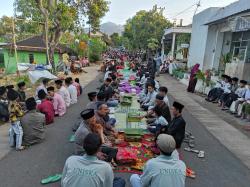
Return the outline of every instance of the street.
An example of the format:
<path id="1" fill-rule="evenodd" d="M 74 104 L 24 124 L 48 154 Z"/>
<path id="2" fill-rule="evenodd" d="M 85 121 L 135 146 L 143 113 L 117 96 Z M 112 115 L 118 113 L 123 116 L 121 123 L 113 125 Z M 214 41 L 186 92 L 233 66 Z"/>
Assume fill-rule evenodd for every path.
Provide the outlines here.
<path id="1" fill-rule="evenodd" d="M 46 133 L 46 139 L 43 143 L 33 146 L 28 149 L 21 152 L 12 151 L 3 158 L 0 162 L 0 175 L 1 187 L 36 187 L 41 186 L 40 180 L 54 174 L 61 173 L 66 159 L 68 157 L 73 153 L 73 144 L 69 142 L 69 138 L 72 133 L 71 129 L 80 112 L 88 102 L 86 94 L 87 92 L 95 90 L 99 85 L 99 79 L 101 76 L 100 74 L 96 79 L 86 86 L 83 94 L 79 99 L 80 102 L 70 108 L 65 116 L 61 118 L 57 118 L 54 124 L 47 126 Z M 184 112 L 184 117 L 187 122 L 187 130 L 195 136 L 196 145 L 195 149 L 200 149 L 205 151 L 205 159 L 200 159 L 193 153 L 182 151 L 186 165 L 194 170 L 197 175 L 195 179 L 186 179 L 186 187 L 213 187 L 217 186 L 226 187 L 249 187 L 250 181 L 250 173 L 248 168 L 233 154 L 218 141 L 207 129 L 202 126 L 198 120 L 194 118 L 187 107 Z M 129 179 L 130 174 L 120 173 L 116 176 L 121 176 Z M 60 182 L 51 184 L 45 186 L 60 186 Z M 127 179 L 127 186 L 131 186 L 130 185 Z M 185 142 L 182 148 L 186 147 Z M 171 95 L 171 101 L 173 101 L 173 97 Z"/>

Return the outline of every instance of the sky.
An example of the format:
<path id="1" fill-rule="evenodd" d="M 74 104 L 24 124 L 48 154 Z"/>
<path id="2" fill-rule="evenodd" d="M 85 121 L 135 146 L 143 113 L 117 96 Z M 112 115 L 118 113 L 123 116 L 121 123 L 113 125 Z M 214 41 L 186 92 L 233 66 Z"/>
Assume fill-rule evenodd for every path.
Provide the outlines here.
<path id="1" fill-rule="evenodd" d="M 138 11 L 143 10 L 150 10 L 155 4 L 159 7 L 165 7 L 164 16 L 172 21 L 175 19 L 179 20 L 183 18 L 184 25 L 190 24 L 196 8 L 196 6 L 190 7 L 199 1 L 197 0 L 110 0 L 110 10 L 102 20 L 102 23 L 109 22 L 113 22 L 117 24 L 125 24 L 126 20 L 134 16 Z M 207 8 L 212 7 L 222 7 L 227 5 L 237 0 L 201 0 L 201 6 L 198 8 L 197 13 Z M 4 15 L 11 16 L 13 15 L 13 4 L 14 0 L 0 0 L 0 16 Z M 182 13 L 180 15 L 178 15 L 181 11 Z"/>

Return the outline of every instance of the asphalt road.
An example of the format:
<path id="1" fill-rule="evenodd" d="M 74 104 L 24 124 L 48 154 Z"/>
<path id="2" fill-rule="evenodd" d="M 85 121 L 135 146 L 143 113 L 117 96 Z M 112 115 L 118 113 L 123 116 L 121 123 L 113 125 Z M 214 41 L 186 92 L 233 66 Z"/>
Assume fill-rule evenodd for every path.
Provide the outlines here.
<path id="1" fill-rule="evenodd" d="M 66 159 L 68 157 L 73 153 L 73 144 L 68 141 L 69 138 L 72 133 L 71 129 L 79 114 L 86 104 L 88 102 L 86 92 L 95 90 L 99 85 L 98 76 L 95 80 L 85 87 L 84 94 L 79 99 L 79 103 L 71 107 L 64 117 L 56 119 L 55 123 L 47 127 L 46 132 L 46 140 L 41 144 L 35 145 L 24 151 L 20 152 L 12 151 L 0 161 L 0 187 L 37 187 L 42 186 L 40 183 L 41 179 L 57 173 L 61 173 Z M 238 159 L 212 136 L 186 109 L 184 112 L 184 117 L 187 122 L 187 130 L 192 132 L 195 137 L 196 143 L 196 148 L 205 151 L 205 159 L 199 159 L 195 154 L 183 151 L 185 163 L 197 173 L 196 179 L 186 179 L 186 186 L 189 187 L 250 187 L 250 170 Z M 53 183 L 45 186 L 55 187 L 60 186 L 60 183 Z M 128 179 L 130 174 L 117 174 L 118 175 Z M 185 143 L 182 147 L 186 147 Z M 128 182 L 126 186 L 130 186 Z"/>

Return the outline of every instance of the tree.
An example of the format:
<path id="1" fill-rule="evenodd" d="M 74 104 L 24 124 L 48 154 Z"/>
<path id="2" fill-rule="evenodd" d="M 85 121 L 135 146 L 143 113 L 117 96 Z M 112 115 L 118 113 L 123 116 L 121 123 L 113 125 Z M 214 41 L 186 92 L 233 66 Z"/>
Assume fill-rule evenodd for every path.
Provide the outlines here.
<path id="1" fill-rule="evenodd" d="M 52 65 L 53 69 L 55 69 L 54 58 L 54 52 L 58 44 L 63 33 L 67 31 L 74 31 L 75 29 L 79 29 L 79 25 L 83 22 L 83 17 L 89 17 L 89 23 L 93 29 L 99 29 L 100 20 L 105 14 L 108 10 L 108 2 L 105 0 L 64 0 L 60 1 L 54 0 L 16 0 L 15 2 L 17 15 L 20 17 L 37 21 L 44 23 L 44 30 L 43 34 L 45 35 L 45 31 L 48 30 L 49 55 L 49 59 Z"/>
<path id="2" fill-rule="evenodd" d="M 113 33 L 110 37 L 112 41 L 112 44 L 114 47 L 118 47 L 122 45 L 122 40 L 121 35 L 120 37 L 118 33 Z"/>
<path id="3" fill-rule="evenodd" d="M 152 10 L 148 11 L 143 10 L 136 13 L 136 15 L 131 19 L 127 20 L 124 31 L 123 36 L 129 39 L 131 47 L 134 49 L 146 49 L 148 46 L 148 39 L 153 38 L 157 40 L 159 44 L 164 31 L 164 29 L 171 27 L 172 25 L 163 15 L 163 9 L 159 8 L 156 7 L 158 6 L 154 6 Z"/>

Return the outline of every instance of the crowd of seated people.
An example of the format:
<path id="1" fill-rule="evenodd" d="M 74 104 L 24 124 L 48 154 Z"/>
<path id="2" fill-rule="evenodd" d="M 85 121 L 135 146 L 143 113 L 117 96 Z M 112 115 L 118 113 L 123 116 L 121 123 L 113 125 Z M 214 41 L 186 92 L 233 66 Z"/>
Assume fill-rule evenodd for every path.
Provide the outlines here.
<path id="1" fill-rule="evenodd" d="M 120 178 L 115 178 L 112 170 L 117 166 L 116 159 L 117 150 L 114 146 L 118 133 L 116 126 L 116 119 L 109 115 L 111 108 L 118 106 L 120 101 L 120 94 L 118 89 L 119 81 L 117 67 L 120 66 L 120 57 L 113 54 L 105 56 L 112 57 L 116 59 L 109 59 L 112 63 L 105 63 L 104 81 L 97 92 L 94 90 L 88 93 L 89 102 L 81 113 L 81 121 L 76 123 L 74 127 L 75 135 L 75 156 L 69 157 L 65 164 L 63 173 L 62 186 L 67 187 L 76 187 L 77 185 L 102 186 L 108 186 L 125 187 L 125 181 Z M 148 76 L 147 71 L 141 73 L 138 69 L 136 80 L 138 84 L 143 90 L 138 100 L 142 110 L 147 111 L 145 117 L 147 120 L 148 131 L 153 133 L 157 139 L 157 145 L 160 150 L 160 156 L 151 160 L 145 165 L 150 167 L 144 170 L 142 176 L 133 175 L 130 180 L 133 187 L 142 186 L 161 186 L 167 183 L 174 187 L 180 187 L 185 186 L 185 174 L 186 166 L 179 158 L 179 151 L 185 135 L 185 127 L 186 123 L 182 116 L 182 111 L 184 107 L 180 102 L 174 102 L 171 108 L 167 94 L 168 90 L 165 86 L 160 86 L 153 76 Z M 178 170 L 178 174 L 174 177 L 164 177 L 161 173 L 160 168 L 167 170 L 171 168 Z M 91 177 L 83 175 L 81 180 L 76 173 L 71 172 L 76 169 L 85 171 L 89 173 L 99 173 Z M 125 53 L 123 59 L 131 59 Z M 107 183 L 101 183 L 100 175 Z M 92 152 L 88 151 L 92 145 Z M 139 70 L 145 65 L 140 65 Z M 105 165 L 106 171 L 102 169 Z M 170 107 L 172 112 L 172 118 L 171 116 Z"/>
<path id="2" fill-rule="evenodd" d="M 208 94 L 206 101 L 216 103 L 218 103 L 218 106 L 222 108 L 221 109 L 225 111 L 229 111 L 230 113 L 236 117 L 240 118 L 245 121 L 250 122 L 250 83 L 244 80 L 240 80 L 236 77 L 231 78 L 230 76 L 226 75 L 221 75 L 221 80 L 217 81 L 215 88 L 211 89 Z"/>
<path id="3" fill-rule="evenodd" d="M 36 91 L 33 97 L 26 98 L 26 85 L 23 81 L 18 83 L 16 90 L 14 85 L 2 86 L 0 88 L 0 120 L 4 122 L 10 122 L 9 136 L 10 138 L 10 146 L 16 148 L 16 150 L 22 150 L 26 147 L 43 141 L 45 137 L 45 126 L 53 123 L 55 117 L 65 115 L 69 106 L 77 103 L 77 97 L 79 97 L 82 91 L 81 85 L 79 83 L 79 79 L 74 80 L 70 77 L 68 77 L 64 80 L 59 80 L 51 81 L 46 78 L 42 80 L 40 85 L 36 89 Z"/>

